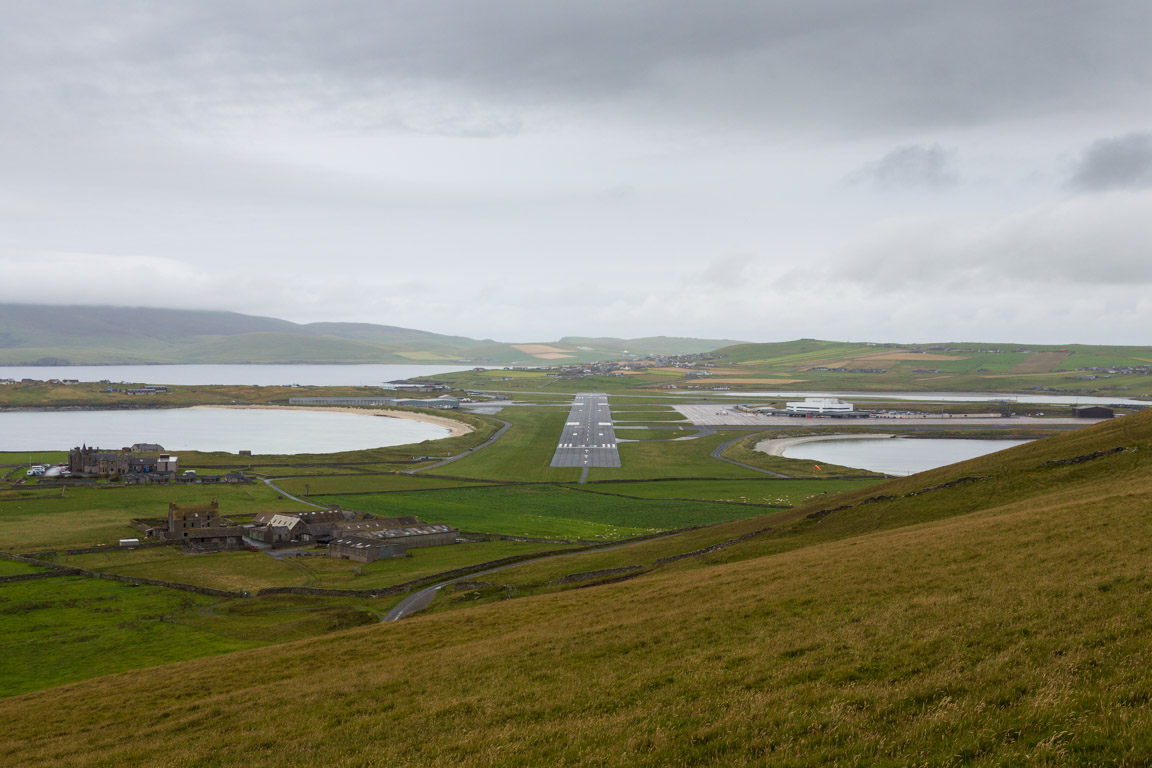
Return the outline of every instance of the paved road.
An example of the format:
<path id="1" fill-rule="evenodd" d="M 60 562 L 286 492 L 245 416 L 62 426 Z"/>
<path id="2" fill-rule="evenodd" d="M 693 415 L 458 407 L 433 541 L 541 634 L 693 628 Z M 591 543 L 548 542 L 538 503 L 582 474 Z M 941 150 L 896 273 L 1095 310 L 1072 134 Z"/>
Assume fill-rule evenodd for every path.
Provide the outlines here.
<path id="1" fill-rule="evenodd" d="M 278 486 L 274 484 L 272 480 L 266 478 L 262 481 L 270 487 L 285 497 L 304 504 L 321 509 L 326 509 L 327 507 L 306 500 L 290 494 Z"/>
<path id="2" fill-rule="evenodd" d="M 636 542 L 625 541 L 591 549 L 584 549 L 543 556 L 464 575 L 433 585 L 406 596 L 385 615 L 381 622 L 396 621 L 422 609 L 432 602 L 439 590 L 456 582 L 466 580 L 470 581 L 482 576 L 512 568 L 523 566 L 557 558 L 577 556 L 584 554 L 596 554 L 628 546 Z M 668 531 L 659 535 L 670 536 L 678 531 Z"/>
<path id="3" fill-rule="evenodd" d="M 454 462 L 471 455 L 476 451 L 488 446 L 497 441 L 511 427 L 511 423 L 497 418 L 502 424 L 498 431 L 483 443 L 464 452 L 440 461 L 434 464 L 405 472 L 405 474 L 413 474 L 424 471 L 438 468 Z"/>
<path id="4" fill-rule="evenodd" d="M 621 466 L 607 395 L 600 393 L 581 393 L 576 395 L 566 424 L 560 436 L 557 448 L 551 463 L 551 467 L 617 467 Z"/>
<path id="5" fill-rule="evenodd" d="M 727 447 L 746 436 L 742 435 L 725 442 L 715 448 L 711 453 L 711 457 L 738 466 L 779 478 L 788 478 L 789 476 L 778 473 L 728 458 L 722 455 L 723 451 L 727 449 Z"/>

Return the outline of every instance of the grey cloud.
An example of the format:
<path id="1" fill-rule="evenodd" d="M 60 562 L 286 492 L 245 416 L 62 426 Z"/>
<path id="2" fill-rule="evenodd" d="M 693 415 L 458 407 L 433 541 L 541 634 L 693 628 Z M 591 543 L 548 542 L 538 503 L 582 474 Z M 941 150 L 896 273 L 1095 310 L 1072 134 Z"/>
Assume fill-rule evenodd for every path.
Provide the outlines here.
<path id="1" fill-rule="evenodd" d="M 879 160 L 866 165 L 851 175 L 848 179 L 854 183 L 868 183 L 887 188 L 942 188 L 954 185 L 958 179 L 953 168 L 955 152 L 937 145 L 908 145 L 892 150 Z"/>
<path id="2" fill-rule="evenodd" d="M 206 0 L 194 3 L 73 2 L 8 7 L 0 37 L 0 89 L 30 105 L 116 120 L 171 114 L 193 121 L 213 113 L 234 117 L 275 113 L 422 129 L 425 120 L 393 114 L 456 104 L 464 114 L 431 121 L 434 129 L 484 136 L 518 126 L 516 110 L 555 107 L 580 109 L 594 102 L 614 111 L 647 110 L 689 121 L 739 119 L 780 126 L 822 124 L 839 130 L 980 122 L 1066 108 L 1125 108 L 1152 75 L 1144 31 L 1152 26 L 1152 6 L 1140 0 L 1106 0 L 1090 4 L 1052 4 L 1043 0 L 925 3 L 908 0 L 831 0 L 819 3 L 742 0 L 717 0 L 711 3 L 589 0 L 579 3 L 542 3 L 529 0 L 419 2 Z"/>
<path id="3" fill-rule="evenodd" d="M 827 273 L 827 280 L 894 291 L 916 289 L 938 294 L 1032 286 L 1037 304 L 1043 305 L 1045 293 L 1051 285 L 1135 286 L 1152 284 L 1152 260 L 1146 259 L 1146 243 L 1152 240 L 1152 193 L 1144 192 L 1116 198 L 1084 197 L 1018 214 L 981 220 L 969 218 L 933 218 L 895 226 L 845 255 L 838 269 Z"/>
<path id="4" fill-rule="evenodd" d="M 1073 188 L 1090 192 L 1123 189 L 1135 189 L 1152 188 L 1152 133 L 1135 133 L 1117 137 L 1098 140 L 1085 150 L 1070 181 Z"/>

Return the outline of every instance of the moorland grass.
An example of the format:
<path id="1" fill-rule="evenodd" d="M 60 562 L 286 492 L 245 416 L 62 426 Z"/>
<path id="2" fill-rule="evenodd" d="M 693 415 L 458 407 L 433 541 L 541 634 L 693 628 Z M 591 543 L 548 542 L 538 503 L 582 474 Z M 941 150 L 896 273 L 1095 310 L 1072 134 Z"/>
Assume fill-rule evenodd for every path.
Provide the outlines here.
<path id="1" fill-rule="evenodd" d="M 217 599 L 155 587 L 131 587 L 123 583 L 85 578 L 61 577 L 45 580 L 0 584 L 0 695 L 5 696 L 120 671 L 254 647 L 253 643 L 205 631 L 186 628 L 172 621 L 171 616 L 208 606 Z"/>

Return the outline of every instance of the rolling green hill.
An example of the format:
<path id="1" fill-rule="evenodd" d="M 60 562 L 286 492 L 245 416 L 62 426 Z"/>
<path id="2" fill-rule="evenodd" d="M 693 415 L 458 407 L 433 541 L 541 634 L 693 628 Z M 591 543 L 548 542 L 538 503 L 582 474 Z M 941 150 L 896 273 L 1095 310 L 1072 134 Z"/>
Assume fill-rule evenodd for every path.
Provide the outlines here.
<path id="1" fill-rule="evenodd" d="M 525 565 L 485 577 L 493 585 L 442 591 L 429 614 L 284 645 L 98 678 L 0 701 L 5 728 L 0 762 L 16 765 L 351 765 L 492 766 L 587 765 L 1142 765 L 1152 753 L 1152 686 L 1147 675 L 1152 638 L 1147 596 L 1152 574 L 1152 414 L 1148 411 L 952 466 L 819 500 L 806 506 L 603 552 Z M 630 570 L 558 584 L 555 578 L 628 565 Z"/>
<path id="2" fill-rule="evenodd" d="M 214 363 L 452 363 L 541 365 L 557 362 L 588 362 L 617 358 L 625 348 L 636 354 L 679 354 L 709 350 L 732 342 L 725 340 L 665 338 L 625 340 L 613 339 L 600 343 L 570 342 L 510 344 L 376 324 L 323 322 L 304 324 L 231 312 L 112 307 L 0 304 L 0 365 L 35 364 Z"/>

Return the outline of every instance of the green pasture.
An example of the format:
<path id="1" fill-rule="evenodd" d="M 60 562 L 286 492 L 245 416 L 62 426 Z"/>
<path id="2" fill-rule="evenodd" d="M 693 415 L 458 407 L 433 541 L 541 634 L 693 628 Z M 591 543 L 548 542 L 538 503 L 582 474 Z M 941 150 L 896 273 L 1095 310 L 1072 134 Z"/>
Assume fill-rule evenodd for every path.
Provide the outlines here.
<path id="1" fill-rule="evenodd" d="M 479 481 L 457 480 L 419 475 L 395 474 L 347 475 L 331 477 L 290 478 L 274 480 L 275 484 L 294 495 L 305 494 L 313 495 L 425 490 L 470 486 L 483 483 Z M 442 469 L 451 473 L 451 464 Z"/>
<path id="2" fill-rule="evenodd" d="M 598 482 L 585 484 L 580 488 L 593 492 L 607 492 L 652 499 L 693 499 L 753 504 L 796 506 L 807 502 L 817 496 L 835 494 L 871 485 L 882 480 L 788 480 L 766 477 L 762 479 L 732 480 L 706 480 L 694 479 L 647 482 Z"/>
<path id="3" fill-rule="evenodd" d="M 210 606 L 217 599 L 158 587 L 132 587 L 125 583 L 88 578 L 60 577 L 42 580 L 0 584 L 0 696 L 6 696 L 121 671 L 251 648 L 261 644 L 242 640 L 183 626 L 172 619 Z"/>
<path id="4" fill-rule="evenodd" d="M 569 481 L 578 479 L 581 470 L 574 468 L 550 468 L 549 464 L 569 413 L 562 409 L 545 410 L 526 407 L 504 409 L 500 417 L 513 424 L 500 440 L 467 457 L 442 468 L 440 473 L 457 477 L 498 480 L 535 481 Z"/>
<path id="5" fill-rule="evenodd" d="M 695 477 L 734 478 L 758 477 L 761 473 L 712 458 L 710 454 L 721 444 L 743 433 L 720 431 L 714 434 L 688 441 L 655 440 L 624 443 L 619 445 L 621 468 L 594 468 L 589 471 L 588 480 L 624 480 Z"/>
<path id="6" fill-rule="evenodd" d="M 45 570 L 44 568 L 26 563 L 4 559 L 0 559 L 0 577 L 5 576 L 19 575 L 39 572 Z"/>
<path id="7" fill-rule="evenodd" d="M 326 496 L 321 500 L 383 516 L 414 515 L 428 522 L 444 523 L 469 531 L 547 538 L 617 539 L 663 530 L 674 529 L 736 519 L 757 513 L 737 506 L 697 501 L 678 501 L 619 498 L 602 493 L 586 493 L 575 488 L 546 485 L 525 485 L 447 490 L 430 493 L 395 493 L 382 495 Z"/>
<path id="8" fill-rule="evenodd" d="M 344 589 L 371 589 L 393 585 L 460 567 L 513 555 L 558 548 L 557 546 L 497 541 L 409 549 L 408 555 L 364 564 L 328 557 L 326 548 L 304 550 L 310 555 L 278 558 L 263 552 L 240 551 L 236 552 L 188 553 L 181 548 L 170 547 L 57 556 L 53 562 L 88 570 L 202 586 L 221 590 L 254 592 L 269 587 L 296 586 L 325 587 Z"/>
<path id="9" fill-rule="evenodd" d="M 495 540 L 409 549 L 405 557 L 383 559 L 367 564 L 325 557 L 302 557 L 293 559 L 294 563 L 311 572 L 315 580 L 311 585 L 339 589 L 377 589 L 426 577 L 463 567 L 519 555 L 562 549 L 564 545 L 541 543 Z"/>
<path id="10" fill-rule="evenodd" d="M 311 508 L 280 496 L 261 482 L 249 485 L 163 485 L 91 488 L 68 488 L 65 495 L 42 498 L 0 501 L 0 548 L 19 551 L 82 547 L 103 544 L 114 544 L 121 538 L 139 537 L 141 532 L 129 526 L 131 519 L 141 517 L 163 517 L 167 515 L 169 501 L 185 504 L 204 504 L 217 497 L 222 516 L 252 514 L 262 511 L 298 510 Z"/>

